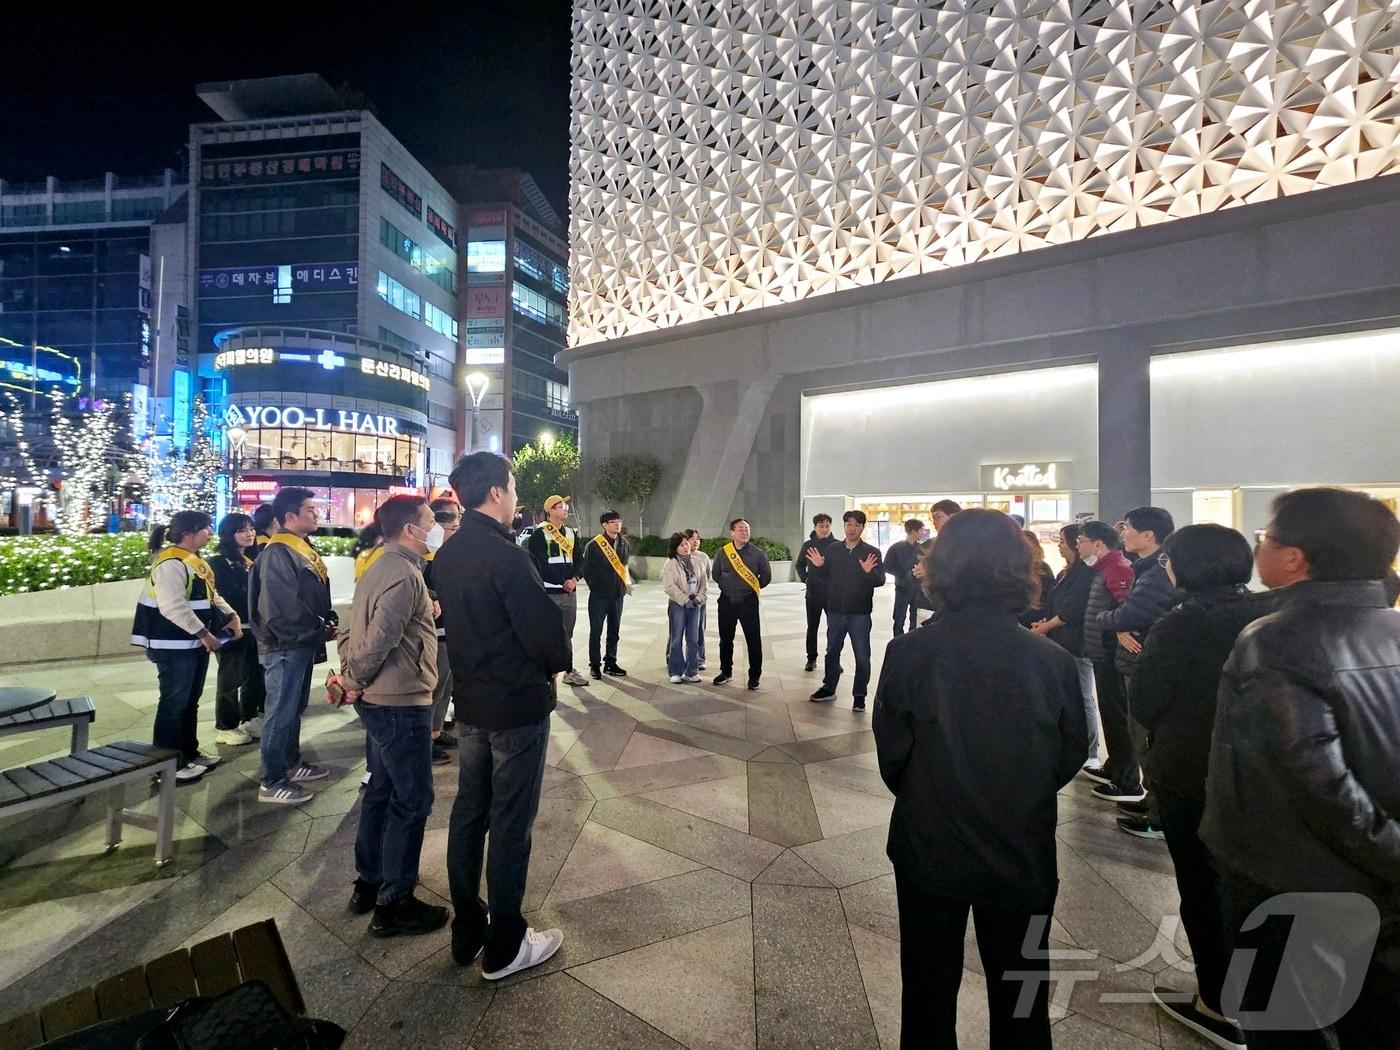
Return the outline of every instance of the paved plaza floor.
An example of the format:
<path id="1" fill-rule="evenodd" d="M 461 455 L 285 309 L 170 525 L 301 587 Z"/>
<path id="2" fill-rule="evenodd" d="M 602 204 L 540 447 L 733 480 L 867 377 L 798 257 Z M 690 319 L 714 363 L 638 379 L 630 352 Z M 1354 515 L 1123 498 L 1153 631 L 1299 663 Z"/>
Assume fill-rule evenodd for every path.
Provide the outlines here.
<path id="1" fill-rule="evenodd" d="M 711 686 L 718 664 L 716 621 L 710 617 L 709 674 L 700 686 L 672 686 L 664 675 L 665 600 L 656 584 L 642 584 L 625 606 L 619 660 L 630 676 L 560 691 L 526 897 L 527 918 L 537 927 L 559 926 L 567 940 L 548 964 L 493 986 L 451 960 L 447 933 L 385 941 L 367 935 L 367 919 L 347 914 L 364 740 L 354 715 L 329 709 L 316 691 L 302 736 L 306 753 L 334 770 L 301 809 L 258 804 L 256 747 L 224 748 L 224 762 L 198 784 L 179 788 L 174 860 L 162 870 L 152 864 L 152 833 L 130 828 L 119 851 L 104 853 L 98 797 L 0 825 L 0 1020 L 177 948 L 270 916 L 277 921 L 311 1013 L 346 1027 L 353 1047 L 595 1048 L 891 1048 L 900 1044 L 899 935 L 894 885 L 884 846 L 892 800 L 879 778 L 868 714 L 851 710 L 849 673 L 834 704 L 809 703 L 820 675 L 804 673 L 802 589 L 776 584 L 763 597 L 766 669 L 759 692 L 744 691 L 742 641 L 735 685 Z M 1145 996 L 1155 981 L 1191 988 L 1185 940 L 1175 924 L 1178 901 L 1165 845 L 1124 836 L 1081 778 L 1060 795 L 1060 894 L 1051 930 L 1055 1045 L 1076 1050 L 1206 1046 L 1163 1017 Z M 35 683 L 97 701 L 93 740 L 149 739 L 156 698 L 154 667 L 136 656 L 96 661 L 37 663 L 9 668 L 0 684 Z M 445 847 L 456 765 L 436 769 L 437 798 L 423 849 L 420 896 L 446 903 Z M 964 1047 L 986 1046 L 985 984 L 969 927 L 959 1026 Z M 0 767 L 9 768 L 67 750 L 65 732 L 0 738 Z M 876 597 L 875 669 L 889 635 L 890 590 Z M 212 750 L 212 667 L 199 722 L 205 750 Z M 587 614 L 581 614 L 574 647 L 585 666 Z"/>

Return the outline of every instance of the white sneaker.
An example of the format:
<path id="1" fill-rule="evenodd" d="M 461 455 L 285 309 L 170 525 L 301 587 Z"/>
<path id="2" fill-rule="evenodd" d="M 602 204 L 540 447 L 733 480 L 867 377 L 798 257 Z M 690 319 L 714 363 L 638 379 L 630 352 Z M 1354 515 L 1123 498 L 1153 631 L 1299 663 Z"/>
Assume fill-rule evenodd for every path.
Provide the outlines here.
<path id="1" fill-rule="evenodd" d="M 314 797 L 311 793 L 295 784 L 290 784 L 279 787 L 271 788 L 264 786 L 259 786 L 258 797 L 259 802 L 276 804 L 297 805 L 305 803 Z"/>
<path id="2" fill-rule="evenodd" d="M 211 756 L 200 752 L 196 752 L 192 759 L 192 763 L 206 768 L 210 768 L 219 764 L 222 760 L 220 756 L 215 755 Z"/>
<path id="3" fill-rule="evenodd" d="M 697 663 L 698 670 L 706 670 L 706 662 L 702 660 Z"/>
<path id="4" fill-rule="evenodd" d="M 176 769 L 175 776 L 177 783 L 186 783 L 196 781 L 202 777 L 206 771 L 206 767 L 191 762 Z"/>
<path id="5" fill-rule="evenodd" d="M 310 763 L 303 763 L 296 768 L 289 771 L 288 779 L 294 783 L 323 780 L 329 776 L 329 769 Z"/>
<path id="6" fill-rule="evenodd" d="M 258 715 L 242 724 L 239 728 L 246 733 L 253 739 L 260 739 L 263 720 L 263 715 Z"/>
<path id="7" fill-rule="evenodd" d="M 694 684 L 702 682 L 702 678 L 698 675 L 694 675 L 690 676 L 683 676 L 681 681 L 688 684 Z"/>
<path id="8" fill-rule="evenodd" d="M 483 978 L 492 981 L 499 980 L 543 963 L 553 956 L 563 944 L 564 937 L 560 929 L 552 929 L 538 932 L 528 927 L 516 957 L 508 966 L 493 972 L 483 972 Z"/>
<path id="9" fill-rule="evenodd" d="M 669 675 L 669 681 L 674 684 L 681 684 L 684 678 L 680 675 Z"/>
<path id="10" fill-rule="evenodd" d="M 577 687 L 587 686 L 590 681 L 576 670 L 570 670 L 563 678 L 564 683 L 570 686 Z"/>
<path id="11" fill-rule="evenodd" d="M 241 728 L 218 730 L 215 736 L 215 743 L 220 746 L 241 746 L 252 742 L 253 736 Z"/>

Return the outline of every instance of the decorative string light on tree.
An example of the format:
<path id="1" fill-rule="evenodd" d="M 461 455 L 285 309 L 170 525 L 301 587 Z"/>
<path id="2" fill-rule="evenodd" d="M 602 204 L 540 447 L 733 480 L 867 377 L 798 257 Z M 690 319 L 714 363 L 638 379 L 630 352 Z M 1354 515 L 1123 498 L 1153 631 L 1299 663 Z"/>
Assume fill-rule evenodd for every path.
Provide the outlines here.
<path id="1" fill-rule="evenodd" d="M 62 484 L 55 511 L 55 520 L 59 531 L 67 535 L 82 535 L 105 526 L 110 509 L 113 468 L 126 460 L 127 452 L 119 442 L 126 429 L 127 406 L 99 399 L 88 402 L 86 408 L 80 403 L 76 412 L 67 412 L 68 400 L 60 389 L 51 390 L 51 438 L 58 456 L 58 469 Z"/>
<path id="2" fill-rule="evenodd" d="M 143 443 L 142 452 L 132 467 L 145 485 L 152 520 L 163 521 L 179 510 L 197 510 L 212 514 L 216 511 L 217 494 L 225 471 L 216 422 L 202 396 L 193 400 L 190 445 L 182 450 L 171 447 L 162 441 L 149 439 Z"/>

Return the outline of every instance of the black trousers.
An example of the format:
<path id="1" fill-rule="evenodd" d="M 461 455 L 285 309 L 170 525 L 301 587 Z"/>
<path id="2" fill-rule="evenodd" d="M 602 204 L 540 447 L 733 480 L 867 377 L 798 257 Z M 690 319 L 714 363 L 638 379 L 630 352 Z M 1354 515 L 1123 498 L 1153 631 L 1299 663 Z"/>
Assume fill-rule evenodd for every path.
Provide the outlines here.
<path id="1" fill-rule="evenodd" d="M 215 654 L 218 665 L 215 708 L 216 730 L 234 729 L 263 712 L 265 701 L 265 688 L 256 643 L 252 635 L 246 631 L 240 640 L 225 644 Z"/>
<path id="2" fill-rule="evenodd" d="M 1180 914 L 1192 951 L 1199 994 L 1205 1005 L 1216 1012 L 1221 1012 L 1220 996 L 1230 959 L 1230 948 L 1223 914 L 1220 878 L 1213 858 L 1199 837 L 1198 830 L 1204 811 L 1204 801 L 1174 794 L 1159 787 L 1155 792 L 1166 842 L 1174 865 L 1180 900 Z"/>
<path id="3" fill-rule="evenodd" d="M 590 668 L 615 665 L 624 598 L 610 599 L 590 592 L 588 602 L 589 628 L 589 660 Z M 607 630 L 605 651 L 602 646 L 602 637 L 605 624 Z"/>
<path id="4" fill-rule="evenodd" d="M 805 595 L 806 617 L 807 628 L 806 639 L 806 651 L 808 662 L 814 662 L 818 659 L 817 646 L 819 634 L 820 622 L 825 611 L 826 601 L 826 594 L 817 590 L 808 584 Z"/>
<path id="5" fill-rule="evenodd" d="M 1124 693 L 1128 698 L 1128 727 L 1135 754 L 1140 763 L 1147 754 L 1149 743 L 1149 734 L 1147 729 L 1132 716 L 1131 693 L 1131 676 L 1124 676 Z M 1148 793 L 1145 803 L 1146 809 L 1146 819 L 1155 826 L 1162 827 L 1163 823 L 1155 785 L 1146 766 L 1141 765 L 1141 777 L 1143 789 Z"/>
<path id="6" fill-rule="evenodd" d="M 1050 1050 L 1052 1043 L 1048 1012 L 1049 992 L 1048 934 L 1053 902 L 1040 913 L 996 908 L 935 896 L 896 872 L 901 946 L 902 1002 L 901 1046 L 907 1050 L 957 1050 L 956 1023 L 958 993 L 962 978 L 967 917 L 971 910 L 987 983 L 991 1050 Z M 1029 930 L 1039 931 L 1037 958 L 1026 958 L 1023 950 Z"/>
<path id="7" fill-rule="evenodd" d="M 742 626 L 748 654 L 748 676 L 751 681 L 758 681 L 761 675 L 763 660 L 759 600 L 756 595 L 736 602 L 721 594 L 718 601 L 718 619 L 719 627 L 721 672 L 726 675 L 733 674 L 733 661 L 736 626 Z"/>
<path id="8" fill-rule="evenodd" d="M 1129 724 L 1129 716 L 1123 676 L 1118 672 L 1111 655 L 1104 659 L 1093 660 L 1103 737 L 1109 754 L 1104 767 L 1110 780 L 1123 789 L 1134 790 L 1141 788 L 1142 775 Z"/>

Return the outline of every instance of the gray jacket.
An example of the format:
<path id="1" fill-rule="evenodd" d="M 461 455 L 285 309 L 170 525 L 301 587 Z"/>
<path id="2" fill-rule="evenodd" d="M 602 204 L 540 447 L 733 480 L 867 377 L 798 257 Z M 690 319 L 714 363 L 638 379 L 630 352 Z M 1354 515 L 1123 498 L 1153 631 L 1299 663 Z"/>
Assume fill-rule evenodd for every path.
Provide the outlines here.
<path id="1" fill-rule="evenodd" d="M 269 651 L 321 646 L 325 643 L 327 626 L 335 621 L 329 585 L 303 557 L 284 544 L 268 543 L 255 561 L 250 577 L 249 590 L 250 627 L 260 650 Z"/>
<path id="2" fill-rule="evenodd" d="M 433 620 L 432 603 L 423 575 L 424 559 L 397 544 L 389 544 L 356 586 L 348 627 L 342 630 L 339 652 L 345 688 L 363 691 L 366 702 L 384 706 L 430 706 L 437 681 L 437 638 Z"/>
<path id="3" fill-rule="evenodd" d="M 753 590 L 735 571 L 722 547 L 713 560 L 713 577 L 721 596 L 731 602 L 757 598 Z M 738 552 L 739 558 L 758 580 L 761 588 L 768 586 L 771 581 L 771 569 L 766 555 L 751 541 Z"/>

